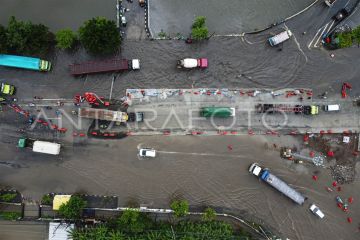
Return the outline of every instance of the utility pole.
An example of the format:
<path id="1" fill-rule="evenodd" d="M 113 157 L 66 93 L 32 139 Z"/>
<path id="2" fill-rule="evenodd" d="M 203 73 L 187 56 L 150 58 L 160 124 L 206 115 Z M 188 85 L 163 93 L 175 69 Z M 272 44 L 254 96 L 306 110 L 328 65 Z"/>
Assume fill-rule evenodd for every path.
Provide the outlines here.
<path id="1" fill-rule="evenodd" d="M 113 85 L 116 78 L 116 75 L 113 75 L 113 79 L 112 79 L 110 92 L 109 101 L 111 100 L 113 88 Z"/>

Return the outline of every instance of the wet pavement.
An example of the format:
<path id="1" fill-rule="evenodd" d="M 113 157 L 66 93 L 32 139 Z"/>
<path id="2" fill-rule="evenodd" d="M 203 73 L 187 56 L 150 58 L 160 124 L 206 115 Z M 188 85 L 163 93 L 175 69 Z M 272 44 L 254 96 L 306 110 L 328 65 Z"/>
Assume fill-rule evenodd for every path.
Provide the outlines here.
<path id="1" fill-rule="evenodd" d="M 234 213 L 250 219 L 255 219 L 276 230 L 282 235 L 291 239 L 356 239 L 359 234 L 358 228 L 360 207 L 355 201 L 348 214 L 338 209 L 334 200 L 337 195 L 359 199 L 359 175 L 353 183 L 344 185 L 341 192 L 328 193 L 325 189 L 332 181 L 330 169 L 324 169 L 306 165 L 296 165 L 279 158 L 279 152 L 268 147 L 274 144 L 286 146 L 299 145 L 298 139 L 292 137 L 234 136 L 201 137 L 197 136 L 167 137 L 162 136 L 142 137 L 135 136 L 113 141 L 76 138 L 59 136 L 41 128 L 32 133 L 39 138 L 52 139 L 63 144 L 62 154 L 56 157 L 38 154 L 16 147 L 18 138 L 22 135 L 18 130 L 25 124 L 25 120 L 14 113 L 5 110 L 1 115 L 0 161 L 11 164 L 0 165 L 0 181 L 2 185 L 10 185 L 22 192 L 25 196 L 40 199 L 44 193 L 53 192 L 71 193 L 81 191 L 93 194 L 118 195 L 120 206 L 132 199 L 156 207 L 168 207 L 169 200 L 175 196 L 183 196 L 189 200 L 191 205 L 210 205 L 221 208 L 231 209 Z M 320 2 L 303 15 L 280 26 L 257 35 L 248 35 L 243 38 L 214 37 L 209 41 L 188 45 L 181 41 L 139 41 L 136 37 L 123 41 L 121 57 L 141 59 L 141 71 L 118 73 L 114 84 L 113 97 L 120 99 L 128 88 L 191 88 L 195 87 L 234 88 L 280 88 L 289 87 L 314 89 L 314 98 L 325 91 L 329 91 L 329 97 L 340 96 L 341 85 L 345 80 L 354 86 L 349 95 L 352 100 L 359 96 L 360 54 L 356 47 L 332 52 L 336 57 L 331 58 L 328 51 L 309 49 L 308 45 L 320 26 L 331 18 L 331 14 Z M 31 101 L 34 96 L 71 99 L 75 94 L 93 91 L 102 96 L 109 96 L 113 73 L 74 78 L 69 73 L 68 64 L 93 59 L 81 50 L 72 53 L 56 52 L 50 60 L 54 63 L 54 68 L 49 74 L 5 68 L 0 68 L 0 80 L 14 84 L 18 89 L 17 98 Z M 276 191 L 249 174 L 247 168 L 253 162 L 259 162 L 270 168 L 273 172 L 310 198 L 304 206 L 296 206 Z M 176 68 L 176 61 L 185 57 L 208 57 L 210 67 L 205 70 L 180 70 Z M 272 48 L 265 42 L 268 37 L 287 27 L 293 31 L 295 37 L 276 48 Z M 153 147 L 160 152 L 157 159 L 139 159 L 137 155 L 139 147 Z M 326 215 L 324 220 L 316 219 L 307 208 L 314 201 Z M 350 224 L 345 221 L 347 216 L 353 217 L 354 223 Z M 311 177 L 316 172 L 320 177 L 316 183 Z M 360 171 L 358 162 L 355 171 Z"/>
<path id="2" fill-rule="evenodd" d="M 188 36 L 191 31 L 191 26 L 195 16 L 205 16 L 207 19 L 207 25 L 210 33 L 214 33 L 222 35 L 256 31 L 267 27 L 271 24 L 279 22 L 302 10 L 315 1 L 313 0 L 257 0 L 234 1 L 232 0 L 199 0 L 195 1 L 191 0 L 149 0 L 149 27 L 153 37 L 157 37 L 161 30 L 173 37 L 178 33 Z"/>
<path id="3" fill-rule="evenodd" d="M 104 0 L 100 1 L 94 0 L 78 1 L 65 0 L 60 2 L 56 1 L 37 0 L 35 1 L 9 0 L 0 0 L 1 7 L 0 10 L 0 24 L 7 25 L 9 19 L 12 15 L 20 20 L 31 21 L 38 24 L 40 23 L 49 27 L 51 31 L 57 31 L 64 28 L 69 28 L 76 31 L 83 23 L 85 21 L 97 16 L 102 16 L 112 20 L 116 20 L 116 0 Z"/>

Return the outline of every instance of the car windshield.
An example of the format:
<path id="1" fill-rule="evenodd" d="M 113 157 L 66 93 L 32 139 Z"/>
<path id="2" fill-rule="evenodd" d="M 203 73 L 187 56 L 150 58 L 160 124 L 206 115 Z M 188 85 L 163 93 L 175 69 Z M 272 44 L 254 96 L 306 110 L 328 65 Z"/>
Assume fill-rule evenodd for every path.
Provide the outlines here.
<path id="1" fill-rule="evenodd" d="M 146 150 L 142 150 L 142 151 L 141 155 L 144 156 L 146 155 Z"/>

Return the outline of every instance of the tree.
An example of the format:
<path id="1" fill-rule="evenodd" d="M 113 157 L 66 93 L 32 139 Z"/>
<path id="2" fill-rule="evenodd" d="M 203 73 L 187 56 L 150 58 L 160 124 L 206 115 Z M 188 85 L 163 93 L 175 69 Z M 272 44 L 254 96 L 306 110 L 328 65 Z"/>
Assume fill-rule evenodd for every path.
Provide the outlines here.
<path id="1" fill-rule="evenodd" d="M 352 34 L 353 33 L 347 32 L 342 32 L 344 33 L 339 33 L 337 36 L 339 40 L 339 45 L 338 43 L 339 48 L 342 48 L 351 47 L 353 43 Z"/>
<path id="2" fill-rule="evenodd" d="M 207 38 L 208 36 L 208 29 L 206 28 L 194 28 L 196 29 L 192 29 L 192 38 L 196 40 L 202 40 Z"/>
<path id="3" fill-rule="evenodd" d="M 359 48 L 360 44 L 360 26 L 359 26 L 353 30 L 353 36 L 354 40 L 358 45 Z"/>
<path id="4" fill-rule="evenodd" d="M 215 219 L 216 215 L 216 214 L 215 210 L 209 207 L 207 208 L 206 209 L 203 216 L 202 217 L 203 221 L 213 221 Z"/>
<path id="5" fill-rule="evenodd" d="M 174 212 L 175 217 L 182 217 L 187 215 L 189 211 L 189 205 L 187 201 L 185 200 L 176 200 L 172 202 L 170 206 L 171 208 Z"/>
<path id="6" fill-rule="evenodd" d="M 199 16 L 197 17 L 196 17 L 192 26 L 192 28 L 201 28 L 205 26 L 206 19 L 207 18 L 203 16 Z"/>
<path id="7" fill-rule="evenodd" d="M 0 25 L 0 53 L 5 53 L 7 50 L 7 33 L 6 35 L 7 31 L 6 28 L 4 26 Z"/>
<path id="8" fill-rule="evenodd" d="M 121 230 L 126 232 L 137 233 L 143 232 L 146 226 L 145 222 L 142 219 L 143 215 L 142 217 L 141 213 L 137 210 L 128 209 L 124 211 L 118 220 L 118 225 Z"/>
<path id="9" fill-rule="evenodd" d="M 208 29 L 205 25 L 206 21 L 206 17 L 202 16 L 197 16 L 199 17 L 196 17 L 192 26 L 192 31 L 191 35 L 193 39 L 198 40 L 202 40 L 207 38 L 208 36 Z"/>
<path id="10" fill-rule="evenodd" d="M 59 208 L 59 214 L 65 218 L 68 219 L 77 219 L 81 218 L 82 211 L 83 209 L 86 205 L 86 201 L 85 201 L 79 196 L 75 195 L 74 194 L 66 204 L 62 204 Z"/>
<path id="11" fill-rule="evenodd" d="M 30 22 L 17 21 L 14 16 L 10 17 L 10 18 L 7 30 L 7 41 L 8 51 L 26 55 L 44 55 L 48 52 L 54 41 L 54 36 L 45 25 L 41 24 L 33 24 Z"/>
<path id="12" fill-rule="evenodd" d="M 93 18 L 85 22 L 83 26 L 79 30 L 79 34 L 80 40 L 86 50 L 93 54 L 111 54 L 115 53 L 118 49 L 121 42 L 121 39 L 119 31 L 116 26 L 116 24 L 114 21 L 108 20 L 102 17 L 96 17 L 98 18 Z"/>
<path id="13" fill-rule="evenodd" d="M 77 37 L 75 33 L 70 29 L 61 29 L 63 30 L 59 30 L 56 34 L 56 40 L 57 44 L 56 46 L 61 49 L 71 49 L 74 45 L 77 39 Z"/>

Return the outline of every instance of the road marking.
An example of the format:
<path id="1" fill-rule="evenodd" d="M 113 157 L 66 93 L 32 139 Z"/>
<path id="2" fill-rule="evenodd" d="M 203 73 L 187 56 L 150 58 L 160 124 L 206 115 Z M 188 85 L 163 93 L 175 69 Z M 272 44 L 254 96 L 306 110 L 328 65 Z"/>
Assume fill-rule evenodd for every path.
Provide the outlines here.
<path id="1" fill-rule="evenodd" d="M 318 30 L 309 44 L 308 46 L 309 50 L 311 46 L 316 37 L 323 27 L 322 27 L 319 29 Z"/>
<path id="2" fill-rule="evenodd" d="M 196 156 L 206 156 L 219 157 L 223 157 L 240 158 L 244 158 L 244 156 L 238 155 L 221 154 L 204 153 L 196 153 L 182 152 L 178 152 L 162 151 L 157 151 L 158 153 L 173 154 L 189 155 Z"/>

